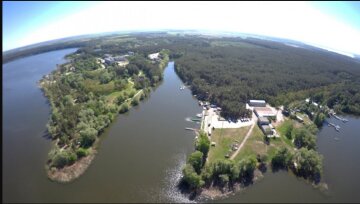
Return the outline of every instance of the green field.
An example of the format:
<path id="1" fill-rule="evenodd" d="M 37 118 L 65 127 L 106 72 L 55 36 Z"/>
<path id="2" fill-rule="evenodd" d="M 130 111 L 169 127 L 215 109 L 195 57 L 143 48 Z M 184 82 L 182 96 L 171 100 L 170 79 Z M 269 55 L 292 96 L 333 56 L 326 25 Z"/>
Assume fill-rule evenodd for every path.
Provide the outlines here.
<path id="1" fill-rule="evenodd" d="M 239 128 L 219 129 L 215 129 L 212 134 L 211 138 L 211 142 L 216 142 L 216 146 L 211 146 L 208 155 L 208 162 L 210 163 L 218 159 L 224 159 L 226 154 L 230 153 L 231 148 L 231 144 L 236 143 L 240 144 L 243 140 L 250 127 L 250 126 L 246 127 Z"/>

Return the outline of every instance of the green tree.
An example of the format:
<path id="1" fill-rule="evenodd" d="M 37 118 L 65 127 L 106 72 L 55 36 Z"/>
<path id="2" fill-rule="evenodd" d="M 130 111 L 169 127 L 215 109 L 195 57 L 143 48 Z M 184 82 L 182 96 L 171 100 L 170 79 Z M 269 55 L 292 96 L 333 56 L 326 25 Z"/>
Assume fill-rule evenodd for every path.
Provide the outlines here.
<path id="1" fill-rule="evenodd" d="M 196 150 L 197 150 L 203 153 L 203 158 L 205 159 L 207 156 L 210 146 L 210 139 L 209 141 L 208 137 L 205 132 L 201 131 L 199 134 L 199 136 L 198 140 L 196 144 Z"/>
<path id="2" fill-rule="evenodd" d="M 285 135 L 288 139 L 292 139 L 292 136 L 293 126 L 294 128 L 293 123 L 289 123 L 286 127 L 285 131 Z"/>
<path id="3" fill-rule="evenodd" d="M 277 151 L 271 161 L 273 167 L 276 168 L 287 168 L 289 166 L 293 156 L 291 152 L 285 147 L 280 148 L 282 149 L 277 150 Z"/>
<path id="4" fill-rule="evenodd" d="M 224 186 L 229 183 L 229 179 L 230 180 L 228 175 L 226 174 L 221 174 L 220 176 L 219 174 L 219 179 L 221 187 L 222 186 Z"/>
<path id="5" fill-rule="evenodd" d="M 95 142 L 97 134 L 98 134 L 98 131 L 93 128 L 88 128 L 80 131 L 81 141 L 81 146 L 87 148 L 91 146 Z"/>
<path id="6" fill-rule="evenodd" d="M 238 163 L 239 173 L 239 177 L 242 178 L 248 179 L 252 179 L 254 170 L 255 170 L 257 164 L 257 160 L 255 156 L 250 156 L 248 157 L 243 159 Z"/>
<path id="7" fill-rule="evenodd" d="M 88 151 L 85 149 L 80 147 L 80 149 L 79 147 L 76 151 L 76 154 L 78 158 L 84 157 L 88 155 Z"/>
<path id="8" fill-rule="evenodd" d="M 121 105 L 119 111 L 119 113 L 124 113 L 128 111 L 129 109 L 129 105 L 126 103 L 125 103 Z"/>
<path id="9" fill-rule="evenodd" d="M 190 188 L 193 189 L 197 189 L 203 186 L 204 185 L 204 181 L 202 180 L 200 175 L 197 174 L 191 164 L 186 164 L 186 165 L 183 169 L 183 178 L 186 183 L 189 184 Z"/>
<path id="10" fill-rule="evenodd" d="M 121 105 L 126 99 L 124 95 L 123 94 L 119 94 L 118 98 L 117 96 L 117 101 L 116 101 L 118 105 Z"/>
<path id="11" fill-rule="evenodd" d="M 297 164 L 296 167 L 296 173 L 297 173 L 304 176 L 305 177 L 310 177 L 315 180 L 320 179 L 322 172 L 322 164 L 323 160 L 322 156 L 317 153 L 317 152 L 313 150 L 309 150 L 305 148 L 301 148 L 300 150 L 296 152 L 293 158 L 293 161 Z"/>
<path id="12" fill-rule="evenodd" d="M 316 140 L 315 135 L 314 135 L 309 131 L 305 128 L 300 128 L 295 130 L 295 135 L 294 139 L 295 138 L 294 142 L 295 144 L 298 148 L 305 147 L 309 149 L 315 149 L 316 147 Z"/>
<path id="13" fill-rule="evenodd" d="M 136 96 L 132 101 L 133 102 L 131 102 L 133 106 L 137 106 L 139 104 L 139 100 Z"/>
<path id="14" fill-rule="evenodd" d="M 203 153 L 199 151 L 196 151 L 194 152 L 190 155 L 188 159 L 188 163 L 192 165 L 195 171 L 199 174 L 200 174 L 201 169 L 203 165 Z"/>
<path id="15" fill-rule="evenodd" d="M 52 166 L 54 166 L 58 168 L 63 168 L 64 166 L 73 164 L 76 160 L 77 158 L 76 154 L 69 150 L 64 150 L 62 151 L 57 153 L 54 157 L 52 162 Z"/>
<path id="16" fill-rule="evenodd" d="M 318 112 L 315 117 L 314 122 L 317 127 L 321 127 L 326 117 L 324 113 L 320 112 Z"/>

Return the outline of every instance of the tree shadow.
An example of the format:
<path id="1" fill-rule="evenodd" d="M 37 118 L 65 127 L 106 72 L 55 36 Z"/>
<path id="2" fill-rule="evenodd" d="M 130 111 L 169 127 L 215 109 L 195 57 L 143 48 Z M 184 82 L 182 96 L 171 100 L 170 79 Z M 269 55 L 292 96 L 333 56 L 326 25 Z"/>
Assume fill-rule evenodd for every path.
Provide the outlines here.
<path id="1" fill-rule="evenodd" d="M 42 132 L 42 136 L 41 137 L 45 138 L 47 140 L 52 140 L 52 136 L 50 134 L 47 129 Z"/>
<path id="2" fill-rule="evenodd" d="M 176 187 L 177 187 L 177 188 L 180 192 L 182 194 L 186 195 L 189 199 L 190 200 L 194 200 L 197 196 L 199 194 L 199 190 L 195 190 L 190 188 L 189 184 L 182 179 L 181 179 L 179 183 L 178 183 Z"/>
<path id="3" fill-rule="evenodd" d="M 260 163 L 259 167 L 258 168 L 262 173 L 266 173 L 268 168 L 266 164 L 267 163 Z"/>

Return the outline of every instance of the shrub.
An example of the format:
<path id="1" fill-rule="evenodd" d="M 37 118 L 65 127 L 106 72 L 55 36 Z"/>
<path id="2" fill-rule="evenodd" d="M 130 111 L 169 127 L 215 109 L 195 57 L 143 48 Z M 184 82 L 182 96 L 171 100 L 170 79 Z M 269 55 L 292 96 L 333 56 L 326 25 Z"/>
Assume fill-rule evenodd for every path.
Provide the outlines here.
<path id="1" fill-rule="evenodd" d="M 203 165 L 203 153 L 199 151 L 196 151 L 194 152 L 190 155 L 188 159 L 188 163 L 192 165 L 195 171 L 199 174 Z"/>
<path id="2" fill-rule="evenodd" d="M 85 149 L 80 147 L 80 149 L 79 147 L 76 151 L 76 154 L 78 158 L 84 157 L 88 155 L 88 151 Z"/>
<path id="3" fill-rule="evenodd" d="M 204 185 L 204 181 L 202 180 L 200 175 L 197 174 L 192 166 L 193 165 L 187 164 L 186 165 L 183 170 L 183 174 L 184 176 L 183 178 L 186 183 L 189 184 L 190 188 L 195 189 L 199 188 Z"/>

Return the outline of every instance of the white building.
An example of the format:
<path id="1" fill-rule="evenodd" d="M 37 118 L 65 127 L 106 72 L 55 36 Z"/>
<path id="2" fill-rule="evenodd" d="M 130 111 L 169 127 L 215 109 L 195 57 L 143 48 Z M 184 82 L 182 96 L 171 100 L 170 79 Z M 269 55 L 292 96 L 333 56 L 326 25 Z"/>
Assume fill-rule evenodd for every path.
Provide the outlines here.
<path id="1" fill-rule="evenodd" d="M 153 53 L 148 55 L 149 59 L 154 60 L 158 59 L 159 58 L 159 54 L 161 53 Z"/>
<path id="2" fill-rule="evenodd" d="M 249 105 L 253 107 L 265 107 L 266 105 L 266 104 L 265 100 L 250 100 Z"/>

